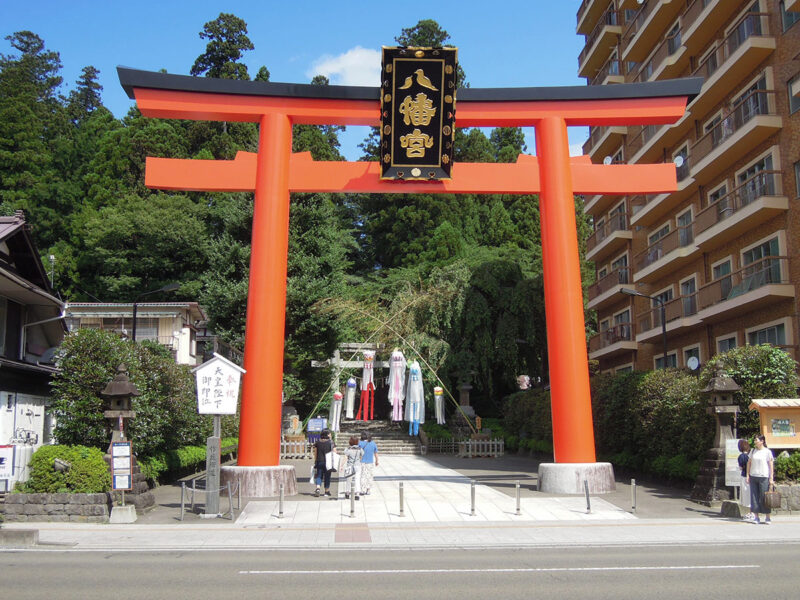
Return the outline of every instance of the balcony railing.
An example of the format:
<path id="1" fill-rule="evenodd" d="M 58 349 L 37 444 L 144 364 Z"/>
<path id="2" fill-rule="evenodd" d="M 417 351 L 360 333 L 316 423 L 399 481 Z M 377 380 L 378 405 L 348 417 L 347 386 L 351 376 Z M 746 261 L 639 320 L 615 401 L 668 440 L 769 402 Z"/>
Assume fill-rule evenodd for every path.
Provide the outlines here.
<path id="1" fill-rule="evenodd" d="M 629 216 L 627 212 L 623 212 L 610 215 L 601 227 L 597 228 L 593 234 L 587 240 L 587 251 L 591 251 L 598 245 L 604 241 L 609 235 L 616 231 L 624 231 L 628 230 Z"/>
<path id="2" fill-rule="evenodd" d="M 589 352 L 594 352 L 610 346 L 616 343 L 626 341 L 633 341 L 635 338 L 634 331 L 634 327 L 632 323 L 623 322 L 618 324 L 591 337 L 589 341 Z"/>
<path id="3" fill-rule="evenodd" d="M 681 34 L 680 31 L 664 39 L 658 46 L 648 59 L 641 63 L 637 69 L 630 71 L 626 77 L 626 82 L 646 82 L 651 78 L 653 73 L 657 71 L 659 66 L 669 57 L 676 53 L 681 48 Z"/>
<path id="4" fill-rule="evenodd" d="M 781 171 L 761 171 L 748 179 L 729 193 L 721 197 L 715 202 L 698 213 L 695 219 L 695 231 L 697 235 L 703 232 L 731 216 L 756 200 L 764 196 L 774 196 L 778 194 Z"/>
<path id="5" fill-rule="evenodd" d="M 658 0 L 649 0 L 641 7 L 636 15 L 629 24 L 624 33 L 623 37 L 626 43 L 629 43 L 631 39 L 635 36 L 653 10 L 658 4 Z"/>
<path id="6" fill-rule="evenodd" d="M 716 51 L 708 55 L 705 59 L 691 75 L 693 77 L 701 77 L 707 80 L 716 72 L 747 39 L 756 36 L 769 36 L 768 29 L 765 25 L 770 13 L 747 13 L 740 20 L 734 28 L 724 39 Z"/>
<path id="7" fill-rule="evenodd" d="M 664 308 L 666 323 L 695 315 L 698 311 L 697 302 L 697 292 L 667 301 Z M 656 307 L 645 313 L 644 313 L 639 321 L 638 332 L 644 332 L 661 327 L 661 311 L 660 307 Z"/>
<path id="8" fill-rule="evenodd" d="M 610 58 L 590 81 L 590 85 L 600 85 L 605 81 L 607 77 L 614 76 L 623 76 L 623 62 L 615 58 Z"/>
<path id="9" fill-rule="evenodd" d="M 776 115 L 770 111 L 770 96 L 775 92 L 770 90 L 755 90 L 747 96 L 733 108 L 732 112 L 725 117 L 703 136 L 694 143 L 691 152 L 697 163 L 705 157 L 731 137 L 746 124 L 758 115 Z"/>
<path id="10" fill-rule="evenodd" d="M 684 226 L 679 227 L 671 231 L 645 250 L 634 257 L 634 265 L 637 271 L 641 270 L 656 262 L 673 251 L 679 248 L 688 246 L 693 243 L 693 224 L 690 223 Z"/>
<path id="11" fill-rule="evenodd" d="M 585 45 L 579 56 L 578 62 L 581 66 L 585 61 L 604 28 L 621 24 L 620 12 L 611 8 L 602 15 L 592 32 L 585 37 Z"/>
<path id="12" fill-rule="evenodd" d="M 590 301 L 618 285 L 624 285 L 629 284 L 631 280 L 629 267 L 621 267 L 612 271 L 600 279 L 594 284 L 587 289 L 587 297 Z"/>
<path id="13" fill-rule="evenodd" d="M 661 126 L 662 125 L 646 125 L 638 128 L 634 127 L 629 127 L 630 134 L 627 143 L 627 148 L 626 152 L 628 156 L 635 156 L 655 135 Z"/>
<path id="14" fill-rule="evenodd" d="M 771 284 L 783 284 L 788 283 L 788 257 L 782 256 L 775 256 L 760 259 L 733 273 L 720 278 L 701 287 L 698 292 L 698 301 L 701 310 L 724 301 L 729 300 L 746 293 Z"/>

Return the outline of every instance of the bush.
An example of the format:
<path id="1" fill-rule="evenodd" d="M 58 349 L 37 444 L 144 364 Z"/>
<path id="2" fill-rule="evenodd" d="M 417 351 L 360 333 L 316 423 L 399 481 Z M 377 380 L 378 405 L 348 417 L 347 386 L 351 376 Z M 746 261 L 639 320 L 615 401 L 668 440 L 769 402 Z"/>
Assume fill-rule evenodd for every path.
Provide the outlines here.
<path id="1" fill-rule="evenodd" d="M 169 475 L 175 475 L 204 468 L 206 457 L 206 446 L 187 446 L 182 448 L 158 452 L 151 456 L 138 460 L 141 471 L 151 483 L 155 483 Z M 238 446 L 238 438 L 222 438 L 220 448 L 224 449 L 233 446 Z"/>
<path id="2" fill-rule="evenodd" d="M 774 467 L 775 480 L 787 480 L 796 481 L 800 480 L 800 452 L 796 452 L 788 456 L 779 456 L 775 458 Z"/>
<path id="3" fill-rule="evenodd" d="M 103 452 L 98 449 L 79 446 L 54 445 L 40 447 L 34 454 L 31 460 L 31 475 L 28 481 L 17 486 L 17 491 L 24 493 L 99 493 L 109 491 L 111 487 L 111 478 L 108 466 L 103 457 Z M 54 460 L 57 458 L 70 463 L 70 468 L 65 472 L 54 471 Z"/>
<path id="4" fill-rule="evenodd" d="M 449 429 L 433 422 L 427 422 L 421 425 L 423 430 L 430 440 L 452 440 L 452 434 Z"/>
<path id="5" fill-rule="evenodd" d="M 165 449 L 202 444 L 210 433 L 211 421 L 197 413 L 194 378 L 186 365 L 176 365 L 168 351 L 151 341 L 135 344 L 107 331 L 83 329 L 68 334 L 59 350 L 57 360 L 60 371 L 54 376 L 52 386 L 52 409 L 56 417 L 55 436 L 60 444 L 82 444 L 99 448 L 107 448 L 110 437 L 108 421 L 103 417 L 105 402 L 100 393 L 116 374 L 118 365 L 127 365 L 130 380 L 137 386 L 140 395 L 131 400 L 136 417 L 126 424 L 126 433 L 131 440 L 137 457 L 147 457 Z"/>

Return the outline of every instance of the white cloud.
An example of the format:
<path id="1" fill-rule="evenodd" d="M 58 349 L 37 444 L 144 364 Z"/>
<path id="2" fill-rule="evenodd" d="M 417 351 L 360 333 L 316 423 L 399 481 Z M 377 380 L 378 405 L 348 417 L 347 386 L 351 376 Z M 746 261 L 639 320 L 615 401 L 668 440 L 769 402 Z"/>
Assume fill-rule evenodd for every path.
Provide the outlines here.
<path id="1" fill-rule="evenodd" d="M 310 79 L 319 74 L 326 76 L 333 85 L 369 86 L 376 87 L 380 86 L 380 74 L 381 52 L 356 46 L 344 53 L 336 56 L 324 55 L 317 59 L 306 72 L 306 76 Z"/>

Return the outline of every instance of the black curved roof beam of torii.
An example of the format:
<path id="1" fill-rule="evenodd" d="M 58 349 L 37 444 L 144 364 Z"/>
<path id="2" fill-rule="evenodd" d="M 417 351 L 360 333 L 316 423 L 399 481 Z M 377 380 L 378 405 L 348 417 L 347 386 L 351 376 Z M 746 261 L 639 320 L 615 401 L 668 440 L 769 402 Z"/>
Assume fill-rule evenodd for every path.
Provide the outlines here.
<path id="1" fill-rule="evenodd" d="M 378 126 L 380 121 L 380 87 L 370 87 L 299 84 L 218 79 L 169 74 L 118 67 L 120 82 L 130 97 L 136 100 L 142 114 L 149 117 L 258 122 L 263 114 L 279 112 L 287 115 L 294 124 Z M 700 77 L 640 83 L 593 86 L 506 88 L 462 88 L 457 93 L 457 127 L 535 126 L 544 117 L 557 116 L 568 126 L 645 125 L 673 123 L 683 115 L 686 104 L 700 92 L 703 81 Z M 518 163 L 500 165 L 473 163 L 468 167 L 473 177 L 466 178 L 467 166 L 453 164 L 453 181 L 433 182 L 388 182 L 379 180 L 376 163 L 338 163 L 314 162 L 314 169 L 322 169 L 330 183 L 323 188 L 299 174 L 308 170 L 310 154 L 292 154 L 290 181 L 292 191 L 303 192 L 347 190 L 405 193 L 426 191 L 492 193 L 537 193 L 538 181 L 530 182 L 531 164 L 537 157 L 521 155 Z M 183 164 L 183 177 L 176 173 L 177 159 L 147 158 L 147 185 L 161 189 L 223 191 L 245 191 L 253 189 L 255 178 L 255 155 L 242 152 L 232 161 L 194 161 L 199 178 L 189 173 Z M 673 191 L 676 185 L 673 165 L 592 165 L 587 156 L 572 158 L 574 189 L 575 193 L 655 193 Z M 647 169 L 652 173 L 647 189 L 627 189 L 625 181 L 628 174 Z M 233 171 L 239 175 L 239 183 L 231 185 Z M 214 188 L 213 180 L 228 181 Z M 457 184 L 461 172 L 463 185 Z"/>

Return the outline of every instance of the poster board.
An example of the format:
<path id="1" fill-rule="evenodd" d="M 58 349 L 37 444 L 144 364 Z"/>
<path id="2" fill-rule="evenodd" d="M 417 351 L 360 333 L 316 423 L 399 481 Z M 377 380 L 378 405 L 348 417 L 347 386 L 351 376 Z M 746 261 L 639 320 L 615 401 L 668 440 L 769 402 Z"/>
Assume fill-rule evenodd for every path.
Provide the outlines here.
<path id="1" fill-rule="evenodd" d="M 738 457 L 740 453 L 738 449 L 739 439 L 727 439 L 725 451 L 725 485 L 730 486 L 737 487 L 741 485 L 741 472 L 738 463 Z"/>
<path id="2" fill-rule="evenodd" d="M 112 491 L 128 491 L 132 490 L 132 455 L 131 442 L 126 441 L 124 442 L 113 442 L 111 448 L 111 459 Z"/>

